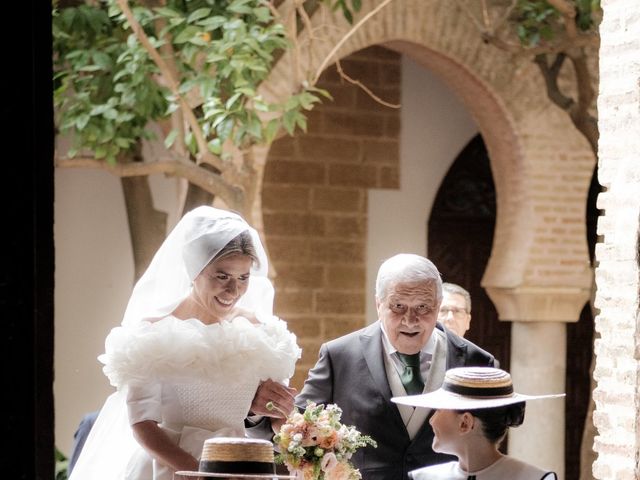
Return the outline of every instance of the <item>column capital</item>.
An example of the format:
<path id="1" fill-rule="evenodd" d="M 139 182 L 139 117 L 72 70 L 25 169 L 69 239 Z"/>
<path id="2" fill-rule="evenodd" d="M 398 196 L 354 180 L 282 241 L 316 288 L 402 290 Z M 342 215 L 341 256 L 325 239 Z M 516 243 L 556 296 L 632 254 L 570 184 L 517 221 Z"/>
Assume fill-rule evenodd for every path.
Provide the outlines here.
<path id="1" fill-rule="evenodd" d="M 495 306 L 500 320 L 507 321 L 530 322 L 561 322 L 572 323 L 578 321 L 583 307 L 590 297 L 590 289 L 574 287 L 532 286 L 520 286 L 512 288 L 508 288 L 485 286 L 485 289 Z"/>

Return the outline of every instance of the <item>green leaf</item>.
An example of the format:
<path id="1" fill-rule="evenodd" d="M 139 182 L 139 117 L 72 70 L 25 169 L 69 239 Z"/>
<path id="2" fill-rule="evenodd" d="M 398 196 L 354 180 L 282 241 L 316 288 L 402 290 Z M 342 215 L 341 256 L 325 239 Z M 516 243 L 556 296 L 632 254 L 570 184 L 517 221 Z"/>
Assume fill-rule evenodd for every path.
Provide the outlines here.
<path id="1" fill-rule="evenodd" d="M 242 93 L 238 92 L 237 92 L 228 99 L 225 105 L 228 110 L 231 110 L 234 105 L 238 99 L 242 96 Z"/>
<path id="2" fill-rule="evenodd" d="M 307 128 L 307 120 L 305 116 L 301 113 L 299 111 L 296 117 L 296 123 L 300 129 L 302 129 L 306 134 Z"/>
<path id="3" fill-rule="evenodd" d="M 253 12 L 258 22 L 260 22 L 267 23 L 271 21 L 271 14 L 270 10 L 266 7 L 259 7 L 253 10 Z"/>
<path id="4" fill-rule="evenodd" d="M 103 52 L 97 51 L 93 53 L 93 61 L 104 70 L 109 70 L 112 68 L 113 64 L 111 57 Z"/>
<path id="5" fill-rule="evenodd" d="M 105 146 L 101 145 L 95 148 L 94 155 L 97 159 L 104 158 L 107 154 L 107 150 Z"/>
<path id="6" fill-rule="evenodd" d="M 190 153 L 195 154 L 196 154 L 197 150 L 197 141 L 195 137 L 191 131 L 189 131 L 185 136 L 185 144 L 190 152 Z"/>
<path id="7" fill-rule="evenodd" d="M 221 141 L 226 140 L 230 136 L 233 129 L 233 121 L 229 118 L 227 118 L 219 124 L 216 129 L 217 134 Z"/>
<path id="8" fill-rule="evenodd" d="M 227 8 L 228 11 L 240 14 L 252 14 L 253 10 L 250 6 L 246 5 L 252 0 L 234 0 Z"/>
<path id="9" fill-rule="evenodd" d="M 102 105 L 97 105 L 92 108 L 89 113 L 90 116 L 95 116 L 102 115 L 108 108 L 112 108 L 107 104 L 100 104 Z"/>
<path id="10" fill-rule="evenodd" d="M 282 118 L 282 123 L 285 130 L 289 135 L 293 135 L 295 129 L 296 119 L 296 115 L 297 111 L 293 110 L 285 112 Z"/>
<path id="11" fill-rule="evenodd" d="M 178 131 L 174 129 L 167 135 L 164 141 L 164 146 L 168 149 L 173 145 L 177 137 L 178 133 Z"/>
<path id="12" fill-rule="evenodd" d="M 307 92 L 302 93 L 298 95 L 300 105 L 306 110 L 310 110 L 312 109 L 314 104 L 318 102 L 319 102 L 319 100 L 316 96 L 312 94 Z"/>
<path id="13" fill-rule="evenodd" d="M 103 114 L 104 117 L 111 120 L 115 120 L 118 116 L 118 113 L 116 109 L 112 108 L 107 108 Z"/>
<path id="14" fill-rule="evenodd" d="M 333 98 L 329 91 L 320 88 L 314 87 L 307 87 L 308 91 L 316 93 L 330 100 L 333 100 Z"/>
<path id="15" fill-rule="evenodd" d="M 343 14 L 346 20 L 347 20 L 349 24 L 353 24 L 353 16 L 350 10 L 346 9 L 343 9 Z"/>
<path id="16" fill-rule="evenodd" d="M 103 69 L 100 66 L 96 65 L 88 65 L 77 69 L 79 70 L 77 71 L 86 72 L 93 72 L 98 71 Z"/>
<path id="17" fill-rule="evenodd" d="M 206 57 L 206 61 L 209 63 L 216 63 L 227 59 L 227 56 L 223 54 L 216 52 L 212 52 Z"/>
<path id="18" fill-rule="evenodd" d="M 173 39 L 174 43 L 178 44 L 185 43 L 189 41 L 201 31 L 193 26 L 188 26 Z"/>
<path id="19" fill-rule="evenodd" d="M 190 14 L 186 21 L 189 23 L 193 23 L 196 21 L 206 17 L 210 15 L 211 13 L 211 9 L 209 8 L 199 8 Z"/>
<path id="20" fill-rule="evenodd" d="M 264 137 L 268 144 L 272 143 L 276 136 L 280 128 L 280 121 L 277 119 L 273 119 L 268 122 L 263 131 Z"/>
<path id="21" fill-rule="evenodd" d="M 201 35 L 196 35 L 198 36 L 194 36 L 188 40 L 190 43 L 195 45 L 202 46 L 206 46 L 210 43 L 208 41 L 204 39 Z"/>
<path id="22" fill-rule="evenodd" d="M 81 130 L 85 128 L 91 117 L 87 114 L 83 114 L 78 117 L 77 117 L 75 121 L 75 125 L 78 130 Z"/>
<path id="23" fill-rule="evenodd" d="M 222 146 L 221 142 L 219 138 L 215 138 L 208 142 L 208 147 L 211 152 L 212 153 L 216 155 L 220 155 L 222 151 Z"/>
<path id="24" fill-rule="evenodd" d="M 153 9 L 161 15 L 165 16 L 166 17 L 181 18 L 182 14 L 179 12 L 170 8 L 166 7 L 157 7 Z"/>
<path id="25" fill-rule="evenodd" d="M 201 26 L 209 30 L 213 30 L 221 27 L 227 22 L 227 18 L 223 16 L 213 16 L 197 22 L 197 25 Z"/>
<path id="26" fill-rule="evenodd" d="M 247 119 L 247 132 L 251 135 L 256 139 L 262 139 L 262 126 L 260 120 L 254 115 L 253 115 Z"/>

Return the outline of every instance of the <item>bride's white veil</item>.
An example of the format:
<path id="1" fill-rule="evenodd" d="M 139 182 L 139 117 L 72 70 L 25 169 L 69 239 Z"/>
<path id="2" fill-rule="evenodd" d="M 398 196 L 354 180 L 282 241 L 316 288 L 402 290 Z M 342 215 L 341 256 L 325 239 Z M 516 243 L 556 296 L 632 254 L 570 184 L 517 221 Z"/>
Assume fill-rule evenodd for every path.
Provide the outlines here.
<path id="1" fill-rule="evenodd" d="M 198 207 L 184 215 L 167 237 L 154 256 L 148 268 L 134 287 L 122 321 L 122 326 L 130 326 L 142 321 L 160 319 L 171 313 L 190 292 L 192 281 L 229 241 L 245 231 L 250 233 L 258 260 L 252 269 L 248 289 L 237 305 L 260 314 L 272 315 L 274 290 L 267 276 L 268 270 L 268 261 L 257 231 L 250 226 L 237 214 L 207 206 Z M 128 420 L 125 391 L 121 390 L 112 394 L 105 403 L 89 435 L 69 480 L 119 480 L 124 478 L 126 466 L 131 453 L 137 448 Z"/>

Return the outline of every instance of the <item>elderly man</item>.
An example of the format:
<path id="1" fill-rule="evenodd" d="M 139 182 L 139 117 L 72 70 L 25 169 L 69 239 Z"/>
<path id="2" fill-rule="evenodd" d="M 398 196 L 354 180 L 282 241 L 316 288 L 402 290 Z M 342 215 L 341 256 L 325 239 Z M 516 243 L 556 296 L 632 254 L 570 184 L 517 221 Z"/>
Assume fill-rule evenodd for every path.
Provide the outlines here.
<path id="1" fill-rule="evenodd" d="M 450 460 L 450 456 L 434 453 L 432 449 L 433 431 L 428 422 L 430 410 L 398 405 L 390 401 L 391 397 L 433 391 L 441 386 L 447 368 L 470 365 L 494 366 L 494 357 L 470 342 L 448 332 L 436 323 L 442 296 L 442 285 L 439 272 L 432 262 L 421 256 L 410 254 L 399 254 L 385 261 L 379 269 L 376 284 L 376 302 L 378 321 L 363 329 L 349 334 L 322 345 L 316 365 L 311 369 L 301 392 L 296 398 L 296 405 L 302 409 L 308 401 L 325 404 L 335 403 L 343 409 L 342 421 L 373 437 L 378 443 L 378 448 L 368 447 L 360 449 L 352 458 L 354 465 L 360 469 L 363 480 L 407 480 L 409 470 Z"/>
<path id="2" fill-rule="evenodd" d="M 470 327 L 471 315 L 471 298 L 469 292 L 459 285 L 452 283 L 442 283 L 443 297 L 439 310 L 438 321 L 461 337 L 463 337 Z"/>

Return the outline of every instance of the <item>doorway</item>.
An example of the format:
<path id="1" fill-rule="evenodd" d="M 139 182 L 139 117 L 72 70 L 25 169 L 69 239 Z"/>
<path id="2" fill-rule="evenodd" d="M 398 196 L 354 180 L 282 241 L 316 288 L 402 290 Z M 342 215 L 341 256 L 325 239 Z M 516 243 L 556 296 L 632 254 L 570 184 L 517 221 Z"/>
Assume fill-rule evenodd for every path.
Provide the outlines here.
<path id="1" fill-rule="evenodd" d="M 510 367 L 510 350 L 511 322 L 499 320 L 495 307 L 480 284 L 491 252 L 496 214 L 496 198 L 489 157 L 482 137 L 478 134 L 464 148 L 451 166 L 439 188 L 428 223 L 428 256 L 436 265 L 441 272 L 443 281 L 459 284 L 470 292 L 472 303 L 471 328 L 464 337 L 492 353 L 500 361 L 500 367 L 508 371 Z M 594 322 L 588 303 L 582 311 L 579 322 L 567 324 L 567 344 L 566 399 L 565 474 L 566 480 L 578 480 L 580 476 L 580 448 L 585 419 L 590 398 L 590 363 L 592 358 Z M 589 207 L 586 218 L 590 249 L 593 250 L 597 212 L 595 208 Z M 588 206 L 594 205 L 597 191 L 591 188 Z"/>

